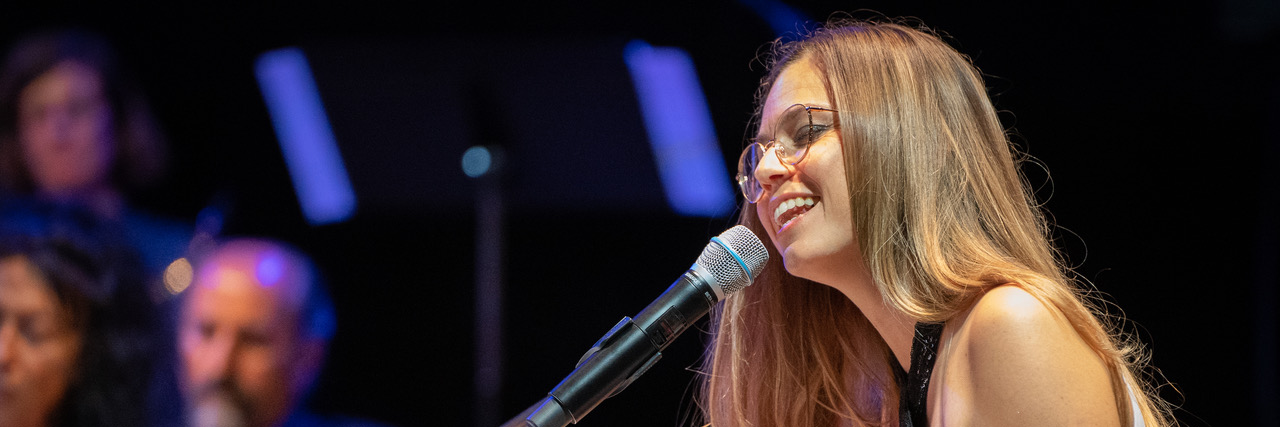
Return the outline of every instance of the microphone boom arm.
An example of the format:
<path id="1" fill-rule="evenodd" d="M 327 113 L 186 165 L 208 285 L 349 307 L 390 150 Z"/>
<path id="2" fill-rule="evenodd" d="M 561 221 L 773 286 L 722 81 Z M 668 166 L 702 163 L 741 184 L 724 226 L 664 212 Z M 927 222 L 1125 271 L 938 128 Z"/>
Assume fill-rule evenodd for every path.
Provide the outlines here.
<path id="1" fill-rule="evenodd" d="M 604 400 L 618 394 L 655 364 L 662 356 L 661 351 L 698 319 L 707 314 L 717 301 L 715 294 L 706 284 L 710 278 L 705 269 L 696 264 L 634 318 L 624 317 L 586 352 L 573 372 L 556 386 L 527 419 L 533 427 L 562 427 L 570 423 L 576 424 Z"/>
<path id="2" fill-rule="evenodd" d="M 570 374 L 539 402 L 508 422 L 503 426 L 546 427 L 561 427 L 579 422 L 605 399 L 616 395 L 651 368 L 662 356 L 662 351 L 677 337 L 710 311 L 718 301 L 750 284 L 761 271 L 768 258 L 767 248 L 746 226 L 736 225 L 713 239 L 704 249 L 697 262 L 634 318 L 624 317 L 587 351 Z"/>

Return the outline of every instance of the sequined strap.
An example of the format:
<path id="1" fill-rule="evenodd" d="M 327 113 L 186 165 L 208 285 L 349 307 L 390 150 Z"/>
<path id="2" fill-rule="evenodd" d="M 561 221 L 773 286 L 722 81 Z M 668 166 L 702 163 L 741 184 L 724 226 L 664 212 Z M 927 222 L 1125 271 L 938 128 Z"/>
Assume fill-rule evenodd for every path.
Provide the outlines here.
<path id="1" fill-rule="evenodd" d="M 911 361 L 910 372 L 904 376 L 901 368 L 895 369 L 896 376 L 900 387 L 899 418 L 901 427 L 911 427 L 916 423 L 923 425 L 928 425 L 926 413 L 928 390 L 931 375 L 937 356 L 941 336 L 944 323 L 921 323 L 916 324 L 911 350 Z"/>

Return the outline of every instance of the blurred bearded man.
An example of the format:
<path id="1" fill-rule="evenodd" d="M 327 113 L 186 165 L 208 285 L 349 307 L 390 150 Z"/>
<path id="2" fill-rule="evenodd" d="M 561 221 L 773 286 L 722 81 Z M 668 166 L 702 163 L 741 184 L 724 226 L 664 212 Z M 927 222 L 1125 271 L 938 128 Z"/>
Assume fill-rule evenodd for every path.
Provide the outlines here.
<path id="1" fill-rule="evenodd" d="M 282 243 L 258 239 L 240 239 L 223 243 L 199 263 L 192 285 L 184 293 L 177 333 L 182 394 L 186 402 L 188 425 L 195 427 L 266 427 L 333 424 L 297 410 L 319 373 L 335 324 L 332 304 L 318 280 L 316 269 L 302 253 Z"/>

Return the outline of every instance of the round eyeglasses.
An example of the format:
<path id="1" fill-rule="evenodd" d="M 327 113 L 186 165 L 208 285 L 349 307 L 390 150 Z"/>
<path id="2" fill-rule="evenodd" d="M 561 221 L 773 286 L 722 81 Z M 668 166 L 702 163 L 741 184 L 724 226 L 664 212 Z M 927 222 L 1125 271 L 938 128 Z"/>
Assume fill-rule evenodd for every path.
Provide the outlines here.
<path id="1" fill-rule="evenodd" d="M 810 146 L 836 127 L 836 110 L 799 104 L 795 104 L 778 115 L 768 141 L 762 143 L 755 139 L 744 150 L 740 156 L 736 180 L 746 200 L 750 203 L 758 202 L 763 192 L 762 185 L 755 176 L 755 171 L 768 151 L 773 148 L 780 162 L 788 166 L 794 166 L 804 159 Z"/>

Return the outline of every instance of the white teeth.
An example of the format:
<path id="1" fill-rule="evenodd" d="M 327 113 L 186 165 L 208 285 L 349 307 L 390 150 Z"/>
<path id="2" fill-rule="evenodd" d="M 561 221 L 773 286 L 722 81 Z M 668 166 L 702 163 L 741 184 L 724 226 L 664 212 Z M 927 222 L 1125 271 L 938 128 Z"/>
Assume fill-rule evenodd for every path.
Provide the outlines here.
<path id="1" fill-rule="evenodd" d="M 798 197 L 787 200 L 782 203 L 775 209 L 774 216 L 775 224 L 782 214 L 798 206 L 811 207 L 816 203 L 812 197 Z"/>

